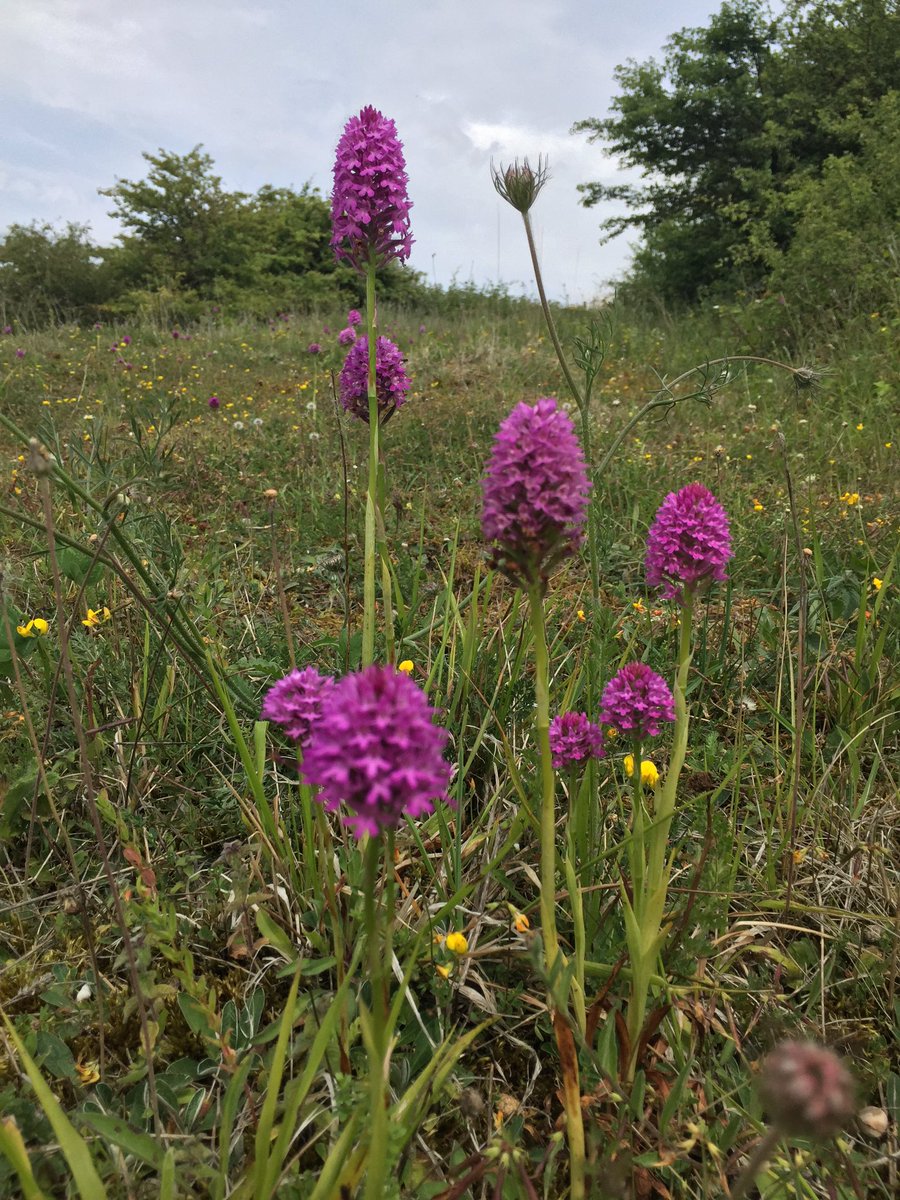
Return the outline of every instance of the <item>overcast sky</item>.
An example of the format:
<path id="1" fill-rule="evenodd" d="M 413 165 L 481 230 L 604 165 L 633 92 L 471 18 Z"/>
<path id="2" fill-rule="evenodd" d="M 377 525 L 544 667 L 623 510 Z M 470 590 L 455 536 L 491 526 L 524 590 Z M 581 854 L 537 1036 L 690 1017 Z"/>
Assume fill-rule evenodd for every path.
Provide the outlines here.
<path id="1" fill-rule="evenodd" d="M 141 153 L 162 147 L 182 154 L 202 142 L 226 188 L 253 192 L 264 184 L 299 187 L 308 181 L 328 194 L 335 146 L 348 117 L 370 103 L 395 120 L 407 156 L 415 240 L 410 264 L 445 285 L 454 277 L 534 290 L 520 218 L 493 192 L 488 165 L 525 155 L 549 154 L 552 178 L 532 213 L 548 289 L 556 299 L 590 300 L 628 261 L 628 234 L 603 248 L 598 243 L 599 210 L 579 206 L 577 182 L 617 179 L 616 164 L 583 137 L 569 134 L 573 121 L 606 114 L 615 88 L 612 70 L 627 59 L 658 56 L 668 35 L 686 26 L 704 25 L 721 0 L 382 0 L 380 4 L 346 4 L 322 0 L 0 0 L 0 92 L 4 114 L 0 153 L 0 230 L 13 223 L 86 221 L 101 244 L 113 241 L 118 229 L 97 189 L 147 172 Z"/>

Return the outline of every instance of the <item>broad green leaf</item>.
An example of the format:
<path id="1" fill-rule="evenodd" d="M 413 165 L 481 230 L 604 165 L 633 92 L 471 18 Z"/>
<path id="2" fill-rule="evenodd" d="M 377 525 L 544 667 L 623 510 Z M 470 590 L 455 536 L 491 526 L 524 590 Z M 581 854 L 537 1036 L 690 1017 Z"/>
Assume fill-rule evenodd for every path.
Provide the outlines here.
<path id="1" fill-rule="evenodd" d="M 133 1130 L 122 1118 L 92 1111 L 85 1111 L 80 1114 L 81 1121 L 125 1153 L 138 1159 L 156 1170 L 161 1168 L 165 1154 L 163 1146 L 154 1138 L 148 1134 Z"/>

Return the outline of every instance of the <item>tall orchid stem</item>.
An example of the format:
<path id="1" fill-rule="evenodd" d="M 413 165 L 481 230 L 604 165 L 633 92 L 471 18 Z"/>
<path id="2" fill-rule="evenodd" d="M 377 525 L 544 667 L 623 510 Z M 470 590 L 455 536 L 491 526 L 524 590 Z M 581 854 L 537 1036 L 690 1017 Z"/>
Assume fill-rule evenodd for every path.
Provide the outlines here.
<path id="1" fill-rule="evenodd" d="M 370 1136 L 366 1175 L 365 1200 L 379 1200 L 383 1197 L 387 1163 L 388 1126 L 386 1101 L 387 1073 L 386 1039 L 387 1031 L 385 986 L 386 980 L 384 948 L 382 944 L 381 909 L 377 899 L 377 881 L 383 846 L 381 836 L 371 836 L 365 850 L 364 873 L 364 917 L 372 1007 L 368 1041 L 370 1087 Z"/>
<path id="2" fill-rule="evenodd" d="M 556 881 L 556 834 L 555 781 L 549 737 L 549 663 L 541 584 L 536 582 L 528 590 L 535 655 L 536 736 L 541 760 L 541 847 L 540 870 L 541 887 L 540 906 L 546 976 L 551 990 L 550 1001 L 551 1009 L 558 1009 L 554 997 L 564 963 L 559 949 L 555 907 Z M 570 1155 L 570 1200 L 585 1200 L 585 1148 L 577 1054 L 568 1050 L 574 1044 L 566 1013 L 557 1011 L 554 1021 L 559 1047 L 566 1047 L 563 1064 L 563 1088 L 567 1135 Z"/>
<path id="3" fill-rule="evenodd" d="M 686 588 L 683 595 L 676 676 L 673 691 L 675 720 L 669 768 L 662 786 L 655 791 L 653 821 L 645 823 L 640 766 L 640 743 L 636 741 L 634 771 L 635 788 L 633 832 L 631 853 L 633 896 L 631 905 L 626 899 L 626 928 L 633 971 L 628 1023 L 631 1045 L 627 1075 L 629 1083 L 634 1076 L 648 1001 L 652 975 L 667 933 L 664 923 L 670 867 L 668 839 L 675 808 L 678 784 L 686 753 L 690 714 L 686 699 L 688 675 L 691 657 L 691 633 L 694 599 L 693 590 Z"/>
<path id="4" fill-rule="evenodd" d="M 375 260 L 370 258 L 366 274 L 366 310 L 368 345 L 368 374 L 369 456 L 365 522 L 363 635 L 362 642 L 362 666 L 366 667 L 374 661 L 374 647 L 376 612 L 376 541 L 379 452 L 379 420 L 377 396 L 376 360 L 377 350 L 376 342 L 377 320 L 375 285 Z"/>

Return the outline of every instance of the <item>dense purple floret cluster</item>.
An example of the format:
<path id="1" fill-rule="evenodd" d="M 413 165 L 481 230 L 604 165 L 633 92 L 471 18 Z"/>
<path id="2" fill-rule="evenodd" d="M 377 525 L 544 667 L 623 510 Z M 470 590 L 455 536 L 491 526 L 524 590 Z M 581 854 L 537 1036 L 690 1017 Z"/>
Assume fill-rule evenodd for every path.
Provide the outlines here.
<path id="1" fill-rule="evenodd" d="M 565 769 L 581 765 L 591 758 L 598 759 L 604 757 L 602 730 L 598 725 L 590 721 L 586 714 L 581 712 L 569 712 L 555 717 L 550 723 L 549 736 L 553 767 L 560 769 Z"/>
<path id="2" fill-rule="evenodd" d="M 386 118 L 372 106 L 368 106 L 348 121 L 336 150 L 332 199 L 332 245 L 338 258 L 344 258 L 363 271 L 372 258 L 379 266 L 394 258 L 408 259 L 413 239 L 410 232 L 409 211 L 411 207 L 407 192 L 408 179 L 404 157 L 394 121 Z"/>
<path id="3" fill-rule="evenodd" d="M 451 769 L 442 755 L 449 733 L 434 723 L 435 710 L 431 708 L 424 692 L 412 679 L 388 666 L 373 665 L 340 679 L 323 703 L 321 713 L 303 758 L 302 773 L 308 784 L 321 789 L 318 799 L 332 812 L 344 802 L 351 812 L 345 819 L 358 837 L 396 827 L 405 816 L 416 817 L 433 811 L 436 799 L 451 802 L 447 795 Z"/>
<path id="4" fill-rule="evenodd" d="M 376 391 L 380 421 L 385 422 L 403 403 L 411 384 L 405 370 L 403 357 L 398 347 L 386 337 L 378 336 L 376 344 Z M 339 377 L 339 397 L 344 408 L 367 423 L 369 419 L 368 396 L 368 336 L 362 335 L 356 339 L 347 355 Z"/>
<path id="5" fill-rule="evenodd" d="M 715 496 L 699 483 L 692 483 L 667 496 L 659 509 L 648 533 L 645 558 L 648 584 L 652 587 L 663 585 L 665 597 L 681 601 L 684 589 L 694 590 L 702 584 L 714 580 L 722 582 L 726 579 L 725 565 L 732 555 L 728 517 Z"/>
<path id="6" fill-rule="evenodd" d="M 786 1041 L 777 1046 L 764 1060 L 760 1080 L 760 1089 L 764 1104 L 773 1122 L 782 1133 L 823 1138 L 837 1134 L 851 1119 L 856 1109 L 854 1081 L 841 1060 L 833 1051 L 810 1042 Z"/>
<path id="7" fill-rule="evenodd" d="M 522 402 L 515 407 L 498 429 L 483 484 L 482 528 L 484 537 L 492 546 L 494 563 L 508 574 L 528 584 L 534 583 L 558 560 L 579 550 L 583 540 L 590 486 L 583 452 L 569 415 L 551 398 L 542 398 L 532 405 Z"/>
<path id="8" fill-rule="evenodd" d="M 638 740 L 658 735 L 662 724 L 675 720 L 673 696 L 665 680 L 644 663 L 628 663 L 607 684 L 601 696 L 600 723 L 615 728 L 619 734 Z"/>
<path id="9" fill-rule="evenodd" d="M 322 703 L 334 686 L 334 680 L 328 676 L 323 676 L 313 667 L 307 667 L 301 671 L 295 669 L 270 688 L 263 700 L 261 719 L 279 724 L 301 749 L 305 748 L 311 732 L 319 717 Z"/>

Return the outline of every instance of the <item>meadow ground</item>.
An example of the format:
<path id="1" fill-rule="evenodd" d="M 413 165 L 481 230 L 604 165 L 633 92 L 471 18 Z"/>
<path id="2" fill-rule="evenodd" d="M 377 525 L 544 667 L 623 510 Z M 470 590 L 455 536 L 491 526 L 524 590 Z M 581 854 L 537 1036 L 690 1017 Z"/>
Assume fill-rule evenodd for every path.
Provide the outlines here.
<path id="1" fill-rule="evenodd" d="M 0 1005 L 89 1150 L 109 1195 L 324 1196 L 323 1163 L 347 1171 L 325 1186 L 354 1188 L 363 1170 L 366 1060 L 358 1013 L 366 976 L 358 970 L 360 857 L 351 837 L 299 802 L 289 746 L 257 722 L 261 697 L 291 661 L 339 675 L 358 660 L 367 436 L 331 394 L 343 313 L 243 325 L 210 320 L 183 331 L 151 325 L 4 335 L 0 344 L 3 488 L 0 524 L 4 625 L 0 632 Z M 898 759 L 896 417 L 900 387 L 897 326 L 874 313 L 758 364 L 753 309 L 734 308 L 657 326 L 616 314 L 591 410 L 596 461 L 643 403 L 696 364 L 662 406 L 630 432 L 595 485 L 600 592 L 594 604 L 586 561 L 572 560 L 551 580 L 547 600 L 552 712 L 583 708 L 621 663 L 636 656 L 671 675 L 678 616 L 644 585 L 643 538 L 665 493 L 697 479 L 716 493 L 730 515 L 735 551 L 728 580 L 701 605 L 689 693 L 694 720 L 672 836 L 671 929 L 638 1084 L 620 1094 L 620 1012 L 628 978 L 619 894 L 631 788 L 614 748 L 583 781 L 560 779 L 558 804 L 588 808 L 591 859 L 580 863 L 590 1035 L 582 1054 L 582 1100 L 597 1195 L 720 1195 L 761 1125 L 752 1079 L 759 1060 L 782 1035 L 822 1040 L 850 1058 L 862 1102 L 896 1115 L 900 1101 L 900 763 Z M 555 1047 L 540 973 L 534 689 L 526 608 L 508 581 L 486 569 L 479 523 L 481 477 L 496 427 L 518 400 L 567 394 L 538 309 L 500 299 L 435 315 L 386 311 L 380 323 L 406 354 L 414 390 L 384 431 L 397 661 L 408 660 L 449 730 L 456 807 L 398 832 L 392 873 L 397 1020 L 391 1066 L 393 1184 L 404 1197 L 565 1194 Z M 766 1196 L 891 1196 L 898 1180 L 896 1123 L 881 1138 L 853 1124 L 837 1142 L 779 1152 L 768 1172 Z M 0 1062 L 0 1111 L 16 1120 L 44 1195 L 67 1194 L 66 1140 L 23 1078 L 22 1059 L 7 1034 Z M 63 468 L 49 489 L 57 571 L 48 552 L 48 518 L 26 443 L 36 436 Z M 560 939 L 572 945 L 570 879 L 558 878 Z M 591 314 L 564 309 L 558 317 L 567 344 Z M 67 623 L 72 678 L 59 669 L 60 615 Z M 7 1158 L 0 1160 L 2 1194 L 24 1186 Z M 464 954 L 446 948 L 449 931 L 465 934 Z M 276 1131 L 292 1126 L 273 1167 Z M 652 755 L 665 770 L 666 738 Z"/>

